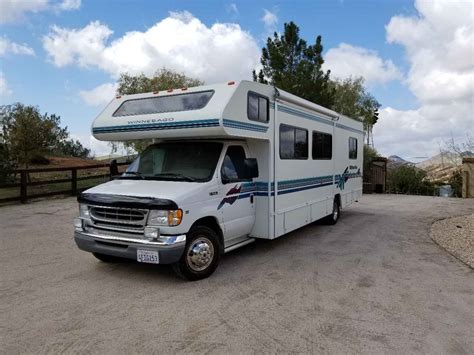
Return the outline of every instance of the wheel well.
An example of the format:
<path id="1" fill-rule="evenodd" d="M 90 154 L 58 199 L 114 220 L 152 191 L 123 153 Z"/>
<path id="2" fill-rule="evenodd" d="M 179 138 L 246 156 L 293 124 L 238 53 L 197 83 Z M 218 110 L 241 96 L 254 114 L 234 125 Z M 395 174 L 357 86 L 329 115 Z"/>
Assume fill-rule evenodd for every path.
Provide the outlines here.
<path id="1" fill-rule="evenodd" d="M 217 235 L 219 239 L 221 249 L 222 253 L 224 249 L 224 242 L 223 233 L 220 227 L 216 218 L 211 216 L 207 216 L 209 217 L 204 217 L 199 219 L 195 221 L 191 227 L 192 228 L 198 226 L 205 226 L 212 229 Z"/>
<path id="2" fill-rule="evenodd" d="M 341 206 L 341 198 L 340 194 L 336 194 L 334 198 L 337 202 L 339 206 L 340 208 Z"/>

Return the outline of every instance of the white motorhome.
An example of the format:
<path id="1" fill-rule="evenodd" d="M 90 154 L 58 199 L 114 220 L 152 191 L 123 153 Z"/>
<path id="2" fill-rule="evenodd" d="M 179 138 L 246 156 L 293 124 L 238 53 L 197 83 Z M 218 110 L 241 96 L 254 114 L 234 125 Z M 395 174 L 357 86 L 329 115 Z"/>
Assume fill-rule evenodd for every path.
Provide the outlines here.
<path id="1" fill-rule="evenodd" d="M 117 96 L 93 122 L 92 133 L 98 140 L 117 141 L 152 139 L 153 143 L 118 178 L 87 190 L 79 196 L 80 216 L 74 220 L 76 242 L 79 248 L 92 253 L 103 262 L 126 258 L 148 263 L 172 264 L 179 274 L 190 280 L 205 278 L 215 270 L 222 254 L 252 242 L 257 238 L 274 239 L 322 218 L 333 224 L 337 222 L 341 209 L 358 199 L 362 193 L 363 124 L 274 87 L 248 81 L 221 84 L 133 95 Z"/>

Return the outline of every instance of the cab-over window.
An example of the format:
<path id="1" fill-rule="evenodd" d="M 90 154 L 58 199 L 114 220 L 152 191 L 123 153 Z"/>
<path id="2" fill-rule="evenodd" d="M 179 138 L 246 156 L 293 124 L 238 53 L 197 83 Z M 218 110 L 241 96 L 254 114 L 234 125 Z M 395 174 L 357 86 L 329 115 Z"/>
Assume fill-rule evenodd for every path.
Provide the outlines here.
<path id="1" fill-rule="evenodd" d="M 267 123 L 269 119 L 269 99 L 266 97 L 253 92 L 248 92 L 247 111 L 248 117 L 250 120 L 257 121 Z"/>

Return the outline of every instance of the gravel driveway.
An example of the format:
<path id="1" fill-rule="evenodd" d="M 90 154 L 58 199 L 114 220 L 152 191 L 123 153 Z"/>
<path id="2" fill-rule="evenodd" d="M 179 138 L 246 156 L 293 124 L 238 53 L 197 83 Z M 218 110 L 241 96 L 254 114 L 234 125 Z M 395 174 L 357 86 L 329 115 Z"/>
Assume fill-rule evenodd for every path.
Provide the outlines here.
<path id="1" fill-rule="evenodd" d="M 411 352 L 434 353 L 474 353 L 474 272 L 431 241 L 429 232 L 432 222 L 442 218 L 474 212 L 473 200 L 388 195 L 380 196 L 363 196 L 359 203 L 343 211 L 341 220 L 336 226 L 311 225 L 274 241 L 260 241 L 226 255 L 214 275 L 209 279 L 192 283 L 176 278 L 170 268 L 133 264 L 104 264 L 76 248 L 72 238 L 72 219 L 77 213 L 76 199 L 68 198 L 0 208 L 0 353 L 70 353 L 199 352 L 223 353 L 260 352 L 402 353 Z"/>

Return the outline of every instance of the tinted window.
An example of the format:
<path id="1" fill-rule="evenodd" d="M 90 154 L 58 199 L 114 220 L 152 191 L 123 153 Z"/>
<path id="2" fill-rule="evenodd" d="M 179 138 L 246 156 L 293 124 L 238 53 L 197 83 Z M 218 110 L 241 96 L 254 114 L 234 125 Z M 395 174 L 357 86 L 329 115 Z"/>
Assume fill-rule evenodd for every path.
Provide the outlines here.
<path id="1" fill-rule="evenodd" d="M 268 122 L 269 102 L 268 98 L 249 91 L 248 96 L 248 109 L 247 107 L 248 119 L 261 122 Z"/>
<path id="2" fill-rule="evenodd" d="M 259 106 L 259 121 L 266 122 L 268 121 L 268 99 L 261 97 L 258 98 Z"/>
<path id="3" fill-rule="evenodd" d="M 147 98 L 127 100 L 119 107 L 113 115 L 114 117 L 151 114 L 181 111 L 196 110 L 205 107 L 213 95 L 214 91 L 204 91 L 206 92 L 201 92 L 164 96 L 159 96 Z"/>
<path id="4" fill-rule="evenodd" d="M 332 159 L 332 135 L 320 132 L 313 131 L 313 135 L 312 158 L 315 159 L 328 159 L 328 160 Z"/>
<path id="5" fill-rule="evenodd" d="M 249 94 L 248 97 L 248 118 L 252 120 L 258 120 L 258 112 L 259 108 L 258 103 L 258 96 Z"/>
<path id="6" fill-rule="evenodd" d="M 308 159 L 308 131 L 300 128 L 284 125 L 280 125 L 280 159 Z"/>
<path id="7" fill-rule="evenodd" d="M 226 154 L 224 158 L 221 170 L 222 179 L 225 180 L 233 180 L 233 181 L 245 179 L 245 165 L 244 161 L 246 157 L 243 147 L 239 146 L 230 146 L 227 150 Z"/>
<path id="8" fill-rule="evenodd" d="M 350 137 L 349 140 L 349 158 L 352 159 L 357 159 L 357 139 L 352 137 Z"/>

